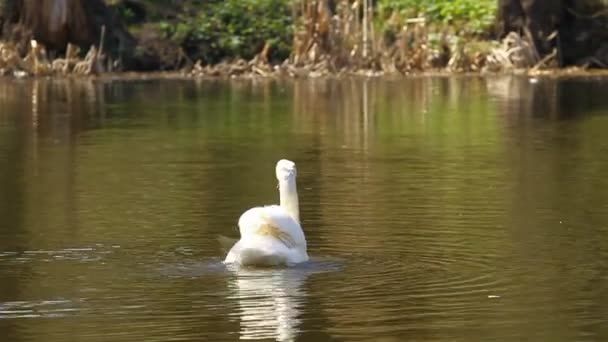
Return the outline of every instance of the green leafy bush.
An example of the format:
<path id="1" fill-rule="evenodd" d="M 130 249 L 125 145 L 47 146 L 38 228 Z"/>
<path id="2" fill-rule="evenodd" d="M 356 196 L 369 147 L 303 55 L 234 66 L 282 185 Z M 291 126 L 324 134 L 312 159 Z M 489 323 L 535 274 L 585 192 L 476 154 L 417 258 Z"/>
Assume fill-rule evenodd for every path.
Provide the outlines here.
<path id="1" fill-rule="evenodd" d="M 204 5 L 196 17 L 185 18 L 176 24 L 162 22 L 160 26 L 168 38 L 179 41 L 189 55 L 195 59 L 200 59 L 207 63 L 216 63 L 225 58 L 241 58 L 250 59 L 261 51 L 266 42 L 270 43 L 271 52 L 269 57 L 273 60 L 283 60 L 289 56 L 292 39 L 292 24 L 290 4 L 289 0 L 226 0 L 222 1 L 211 1 Z"/>
<path id="2" fill-rule="evenodd" d="M 415 17 L 422 16 L 428 19 L 430 22 L 448 24 L 467 30 L 475 34 L 483 33 L 493 22 L 496 14 L 497 0 L 378 0 L 378 7 L 381 16 L 385 18 L 395 11 L 399 13 L 404 17 Z"/>

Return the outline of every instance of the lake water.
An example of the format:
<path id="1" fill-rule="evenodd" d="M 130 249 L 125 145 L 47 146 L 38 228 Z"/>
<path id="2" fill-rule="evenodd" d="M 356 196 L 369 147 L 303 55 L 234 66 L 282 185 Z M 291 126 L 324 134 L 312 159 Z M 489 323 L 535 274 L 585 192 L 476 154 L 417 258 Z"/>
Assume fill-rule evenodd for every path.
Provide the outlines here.
<path id="1" fill-rule="evenodd" d="M 608 337 L 608 80 L 575 78 L 530 80 L 525 77 L 422 77 L 403 80 L 215 81 L 175 80 L 0 80 L 0 335 L 3 341 L 227 341 L 246 339 L 365 341 L 600 341 Z M 227 269 L 221 262 L 231 239 L 239 238 L 236 225 L 239 215 L 250 207 L 278 202 L 273 166 L 280 157 L 297 162 L 301 215 L 312 261 L 291 269 Z"/>

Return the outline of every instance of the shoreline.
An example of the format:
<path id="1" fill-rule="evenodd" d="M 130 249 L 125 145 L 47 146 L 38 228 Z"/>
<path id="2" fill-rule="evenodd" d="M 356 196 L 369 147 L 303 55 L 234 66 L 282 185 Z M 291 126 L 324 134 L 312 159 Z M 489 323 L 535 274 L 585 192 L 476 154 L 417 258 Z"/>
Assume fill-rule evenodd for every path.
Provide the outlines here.
<path id="1" fill-rule="evenodd" d="M 192 80 L 215 81 L 245 81 L 250 80 L 254 81 L 273 80 L 289 81 L 304 80 L 326 80 L 330 79 L 339 80 L 347 79 L 384 80 L 401 80 L 410 78 L 431 77 L 457 77 L 503 77 L 510 76 L 551 79 L 556 78 L 608 78 L 608 69 L 586 69 L 574 67 L 537 70 L 521 69 L 494 71 L 468 71 L 464 72 L 444 70 L 428 70 L 411 72 L 406 74 L 398 73 L 386 73 L 367 70 L 361 70 L 352 72 L 334 73 L 328 73 L 314 76 L 277 74 L 261 75 L 254 73 L 211 75 L 205 74 L 201 75 L 180 71 L 139 71 L 107 72 L 96 74 L 83 75 L 77 74 L 30 75 L 22 76 L 6 75 L 0 76 L 0 80 L 7 81 L 38 80 L 76 80 L 117 81 L 142 80 Z"/>
<path id="2" fill-rule="evenodd" d="M 608 73 L 601 49 L 579 53 L 580 45 L 548 44 L 557 37 L 565 39 L 563 31 L 555 30 L 545 44 L 539 44 L 539 37 L 520 27 L 505 29 L 509 22 L 494 0 L 465 0 L 457 6 L 449 0 L 443 0 L 431 6 L 420 0 L 407 6 L 402 2 L 337 1 L 333 4 L 304 0 L 300 3 L 281 0 L 263 1 L 254 6 L 237 0 L 205 4 L 187 0 L 179 6 L 144 0 L 130 2 L 120 1 L 89 8 L 90 2 L 75 1 L 74 9 L 65 9 L 65 16 L 71 13 L 75 22 L 88 22 L 86 43 L 53 33 L 45 21 L 30 23 L 12 20 L 9 26 L 14 34 L 4 36 L 0 42 L 0 78 L 28 79 L 32 78 L 161 79 L 205 79 L 216 80 L 239 79 L 326 79 L 365 78 L 401 79 L 412 77 L 438 77 L 522 75 L 529 77 L 604 77 Z M 37 16 L 48 19 L 53 17 L 38 11 L 14 6 L 3 15 L 7 18 Z M 79 16 L 78 8 L 89 9 L 105 21 L 100 26 L 88 16 Z M 19 35 L 20 30 L 32 30 L 42 25 L 38 33 Z M 255 14 L 256 21 L 245 21 Z"/>

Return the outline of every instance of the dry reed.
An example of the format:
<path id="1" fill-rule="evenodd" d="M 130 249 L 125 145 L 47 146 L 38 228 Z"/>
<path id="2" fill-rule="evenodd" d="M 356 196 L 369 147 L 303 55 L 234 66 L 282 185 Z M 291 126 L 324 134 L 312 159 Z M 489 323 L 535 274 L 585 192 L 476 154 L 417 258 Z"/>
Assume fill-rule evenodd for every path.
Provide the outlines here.
<path id="1" fill-rule="evenodd" d="M 99 49 L 94 46 L 91 47 L 84 58 L 79 58 L 79 48 L 69 43 L 68 43 L 64 58 L 50 59 L 45 47 L 35 40 L 31 40 L 28 52 L 24 57 L 20 57 L 18 45 L 8 42 L 0 42 L 0 75 L 12 75 L 16 77 L 57 75 L 59 74 L 64 75 L 72 74 L 79 75 L 89 75 L 101 73 L 111 68 L 104 66 L 105 56 L 103 52 L 103 44 L 100 43 Z M 102 28 L 101 42 L 103 42 L 105 28 Z"/>
<path id="2" fill-rule="evenodd" d="M 377 20 L 373 0 L 305 0 L 292 0 L 293 30 L 293 43 L 291 56 L 280 65 L 272 65 L 268 62 L 270 44 L 266 44 L 261 52 L 250 61 L 240 60 L 204 66 L 200 61 L 188 66 L 183 72 L 191 76 L 234 77 L 318 77 L 332 75 L 360 75 L 371 76 L 391 74 L 407 74 L 431 70 L 455 72 L 482 71 L 498 71 L 530 68 L 537 70 L 553 65 L 558 52 L 541 59 L 528 35 L 509 34 L 502 43 L 485 41 L 463 41 L 456 28 L 437 27 L 432 25 L 424 18 L 408 18 L 394 12 L 385 20 Z M 105 71 L 103 50 L 92 47 L 84 59 L 78 58 L 78 50 L 69 44 L 65 58 L 50 61 L 41 45 L 33 42 L 25 58 L 20 57 L 16 46 L 6 43 L 0 43 L 0 74 L 29 75 L 73 74 L 89 75 Z"/>
<path id="3" fill-rule="evenodd" d="M 443 70 L 457 72 L 506 69 L 520 66 L 514 60 L 517 54 L 511 51 L 506 54 L 496 52 L 503 48 L 492 49 L 494 45 L 487 43 L 479 43 L 472 49 L 470 42 L 464 43 L 457 38 L 458 33 L 444 28 L 431 26 L 425 18 L 403 18 L 396 11 L 380 24 L 373 21 L 376 14 L 371 0 L 335 0 L 333 9 L 328 0 L 293 0 L 292 5 L 294 39 L 291 56 L 281 65 L 271 66 L 266 63 L 266 59 L 258 56 L 249 62 L 241 60 L 233 63 L 203 66 L 198 62 L 189 74 L 206 76 L 261 77 L 273 76 L 312 77 L 353 74 L 370 76 L 392 74 L 406 74 L 430 70 Z"/>

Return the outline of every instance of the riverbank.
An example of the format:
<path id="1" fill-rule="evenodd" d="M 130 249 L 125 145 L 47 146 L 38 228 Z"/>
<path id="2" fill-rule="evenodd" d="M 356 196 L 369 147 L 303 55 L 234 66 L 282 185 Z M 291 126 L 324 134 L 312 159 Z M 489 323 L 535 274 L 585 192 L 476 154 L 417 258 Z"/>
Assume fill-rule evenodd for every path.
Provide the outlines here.
<path id="1" fill-rule="evenodd" d="M 122 72 L 106 72 L 98 74 L 84 75 L 79 74 L 56 76 L 21 76 L 17 77 L 6 75 L 0 76 L 0 80 L 25 79 L 41 79 L 76 80 L 89 80 L 102 82 L 121 81 L 181 80 L 188 81 L 227 81 L 244 82 L 251 81 L 255 82 L 278 81 L 315 80 L 338 80 L 345 79 L 390 80 L 398 81 L 407 78 L 416 78 L 439 77 L 443 78 L 500 77 L 510 76 L 517 77 L 527 77 L 532 83 L 546 79 L 591 78 L 608 79 L 608 69 L 585 69 L 573 67 L 555 69 L 539 70 L 534 71 L 525 69 L 495 72 L 454 72 L 438 70 L 432 70 L 413 72 L 406 75 L 391 73 L 367 73 L 362 72 L 354 73 L 330 74 L 312 77 L 308 76 L 292 76 L 276 73 L 261 76 L 253 73 L 236 75 L 195 75 L 185 72 L 176 71 Z"/>
<path id="2" fill-rule="evenodd" d="M 103 25 L 97 37 L 92 29 L 89 35 L 98 42 L 88 49 L 67 43 L 66 49 L 46 48 L 44 40 L 25 40 L 23 34 L 20 41 L 0 43 L 0 75 L 20 77 L 91 75 L 131 71 L 150 72 L 166 71 L 188 77 L 221 78 L 308 78 L 354 76 L 374 77 L 381 76 L 400 76 L 427 73 L 455 74 L 464 73 L 521 73 L 534 74 L 553 73 L 562 67 L 565 54 L 561 45 L 545 55 L 540 52 L 533 36 L 528 31 L 520 35 L 512 31 L 500 40 L 494 33 L 496 5 L 505 1 L 485 0 L 436 1 L 432 4 L 419 0 L 347 1 L 231 0 L 202 2 L 185 0 L 179 1 L 106 1 L 103 17 L 121 23 L 120 40 L 114 27 L 106 37 Z M 574 71 L 579 73 L 588 68 L 602 66 L 602 53 L 576 60 Z M 79 11 L 87 11 L 89 2 L 82 2 Z M 65 18 L 78 11 L 66 9 Z M 86 21 L 88 17 L 83 15 L 79 20 Z M 15 28 L 23 29 L 20 21 Z M 573 73 L 568 69 L 560 73 Z M 63 46 L 55 40 L 55 46 Z"/>
<path id="3" fill-rule="evenodd" d="M 268 56 L 268 45 L 250 60 L 240 59 L 230 62 L 224 61 L 213 64 L 205 64 L 200 60 L 174 70 L 154 70 L 138 72 L 142 74 L 165 74 L 171 77 L 234 78 L 309 78 L 355 76 L 370 77 L 386 76 L 390 77 L 426 74 L 489 74 L 504 73 L 538 75 L 559 73 L 560 74 L 601 73 L 600 69 L 589 70 L 585 67 L 553 68 L 555 56 L 538 61 L 533 58 L 534 50 L 530 43 L 515 33 L 510 33 L 501 43 L 494 41 L 477 41 L 469 45 L 463 44 L 451 49 L 446 47 L 446 59 L 442 64 L 438 64 L 436 54 L 423 43 L 419 43 L 418 47 L 409 51 L 410 55 L 419 57 L 406 60 L 384 53 L 377 53 L 361 59 L 355 63 L 340 63 L 338 56 L 327 53 L 298 60 L 292 56 L 281 63 L 272 63 Z M 98 49 L 93 46 L 84 57 L 79 57 L 78 48 L 69 44 L 65 55 L 52 60 L 43 45 L 32 39 L 28 52 L 24 57 L 20 57 L 17 45 L 0 42 L 0 76 L 28 77 L 112 75 L 123 72 L 131 74 L 135 71 L 112 70 L 115 63 L 103 52 L 103 45 Z"/>
<path id="4" fill-rule="evenodd" d="M 399 79 L 405 77 L 446 76 L 492 76 L 511 75 L 554 78 L 571 77 L 608 77 L 608 69 L 603 69 L 580 67 L 550 68 L 534 66 L 530 67 L 517 67 L 507 63 L 491 68 L 487 67 L 477 68 L 475 64 L 459 69 L 447 67 L 443 68 L 420 68 L 405 70 L 392 69 L 388 70 L 348 67 L 337 70 L 331 68 L 327 59 L 315 64 L 294 65 L 289 61 L 274 65 L 255 58 L 249 61 L 241 59 L 234 62 L 223 62 L 211 65 L 203 65 L 199 62 L 193 65 L 177 70 L 135 71 L 119 71 L 103 66 L 105 56 L 100 55 L 100 51 L 92 48 L 84 58 L 66 57 L 49 60 L 38 44 L 27 56 L 19 60 L 12 54 L 14 63 L 11 67 L 0 58 L 0 77 L 16 78 L 49 77 L 72 78 L 94 78 L 102 80 L 118 79 L 125 80 L 138 79 L 142 80 L 149 79 L 291 79 L 346 78 L 350 77 Z M 4 45 L 0 42 L 0 57 L 3 51 Z M 488 55 L 483 58 L 493 58 Z"/>

